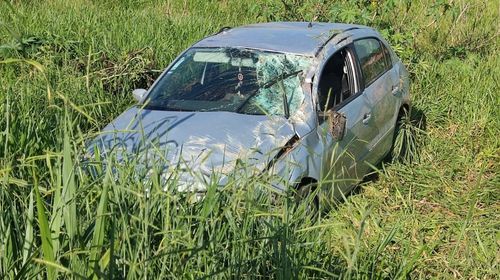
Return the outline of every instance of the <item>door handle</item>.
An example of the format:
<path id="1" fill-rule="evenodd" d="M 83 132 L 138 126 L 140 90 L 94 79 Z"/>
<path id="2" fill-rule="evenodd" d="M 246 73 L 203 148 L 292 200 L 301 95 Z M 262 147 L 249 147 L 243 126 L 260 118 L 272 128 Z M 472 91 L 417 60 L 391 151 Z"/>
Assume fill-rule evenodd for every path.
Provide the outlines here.
<path id="1" fill-rule="evenodd" d="M 399 92 L 399 86 L 397 85 L 393 85 L 392 88 L 392 94 L 395 95 Z"/>
<path id="2" fill-rule="evenodd" d="M 365 113 L 363 119 L 362 118 L 362 123 L 366 125 L 367 124 L 368 124 L 370 119 L 371 119 L 372 114 L 370 113 Z"/>

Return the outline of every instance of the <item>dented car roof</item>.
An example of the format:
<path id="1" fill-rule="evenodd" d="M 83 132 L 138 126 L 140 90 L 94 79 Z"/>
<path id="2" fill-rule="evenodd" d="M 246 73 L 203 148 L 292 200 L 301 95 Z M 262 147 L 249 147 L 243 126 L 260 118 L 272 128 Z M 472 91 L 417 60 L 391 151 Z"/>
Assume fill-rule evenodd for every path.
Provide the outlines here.
<path id="1" fill-rule="evenodd" d="M 274 22 L 272 23 L 261 23 L 248 25 L 235 28 L 230 28 L 224 29 L 220 32 L 204 39 L 195 44 L 194 47 L 234 47 L 255 49 L 297 54 L 308 56 L 315 56 L 318 52 L 332 37 L 345 31 L 354 29 L 367 28 L 366 26 L 349 24 L 333 23 L 319 23 L 313 22 L 309 23 L 303 22 Z"/>

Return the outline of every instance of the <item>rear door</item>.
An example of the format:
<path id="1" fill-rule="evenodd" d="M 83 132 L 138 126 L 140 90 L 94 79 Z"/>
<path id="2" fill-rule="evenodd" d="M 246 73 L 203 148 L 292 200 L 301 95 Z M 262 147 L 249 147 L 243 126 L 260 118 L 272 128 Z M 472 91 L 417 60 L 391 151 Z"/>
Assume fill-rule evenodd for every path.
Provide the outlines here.
<path id="1" fill-rule="evenodd" d="M 382 157 L 390 147 L 388 140 L 388 136 L 392 130 L 393 124 L 392 118 L 395 114 L 396 106 L 391 92 L 398 89 L 394 85 L 398 85 L 397 76 L 393 69 L 389 54 L 384 44 L 376 38 L 371 37 L 357 40 L 353 43 L 362 78 L 363 95 L 367 101 L 369 109 L 363 119 L 363 123 L 366 128 L 373 132 L 367 140 L 366 146 L 367 150 L 366 154 L 359 158 L 363 164 L 376 164 Z"/>

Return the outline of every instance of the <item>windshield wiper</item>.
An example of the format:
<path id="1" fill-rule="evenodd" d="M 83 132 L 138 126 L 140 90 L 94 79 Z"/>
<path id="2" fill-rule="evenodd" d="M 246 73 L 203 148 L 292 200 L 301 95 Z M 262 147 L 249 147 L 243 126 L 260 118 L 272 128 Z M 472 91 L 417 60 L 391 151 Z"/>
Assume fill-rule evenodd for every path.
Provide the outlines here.
<path id="1" fill-rule="evenodd" d="M 262 85 L 262 88 L 268 88 L 274 85 L 276 82 L 284 80 L 290 77 L 298 74 L 302 72 L 302 70 L 297 70 L 299 71 L 296 71 L 289 73 L 276 76 L 276 77 Z"/>
<path id="2" fill-rule="evenodd" d="M 165 106 L 153 105 L 146 105 L 145 104 L 144 109 L 150 110 L 167 111 L 187 112 L 193 112 L 194 110 L 185 109 L 181 108 L 174 108 Z"/>
<path id="3" fill-rule="evenodd" d="M 283 102 L 285 117 L 286 118 L 288 119 L 289 117 L 289 109 L 287 97 L 286 90 L 284 86 L 283 79 L 282 79 L 278 81 L 278 83 L 279 87 L 282 92 L 283 98 Z"/>

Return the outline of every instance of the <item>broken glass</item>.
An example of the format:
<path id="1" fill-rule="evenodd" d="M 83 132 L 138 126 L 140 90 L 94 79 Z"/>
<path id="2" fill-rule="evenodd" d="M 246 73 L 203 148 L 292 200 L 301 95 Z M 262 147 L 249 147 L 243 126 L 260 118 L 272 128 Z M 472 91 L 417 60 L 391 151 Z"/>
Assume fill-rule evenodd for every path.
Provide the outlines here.
<path id="1" fill-rule="evenodd" d="M 301 86 L 301 73 L 309 66 L 310 58 L 295 55 L 245 49 L 231 48 L 195 48 L 189 50 L 169 69 L 152 90 L 148 98 L 146 108 L 161 110 L 188 111 L 225 111 L 248 114 L 260 115 L 265 114 L 286 116 L 297 111 L 304 98 Z"/>

